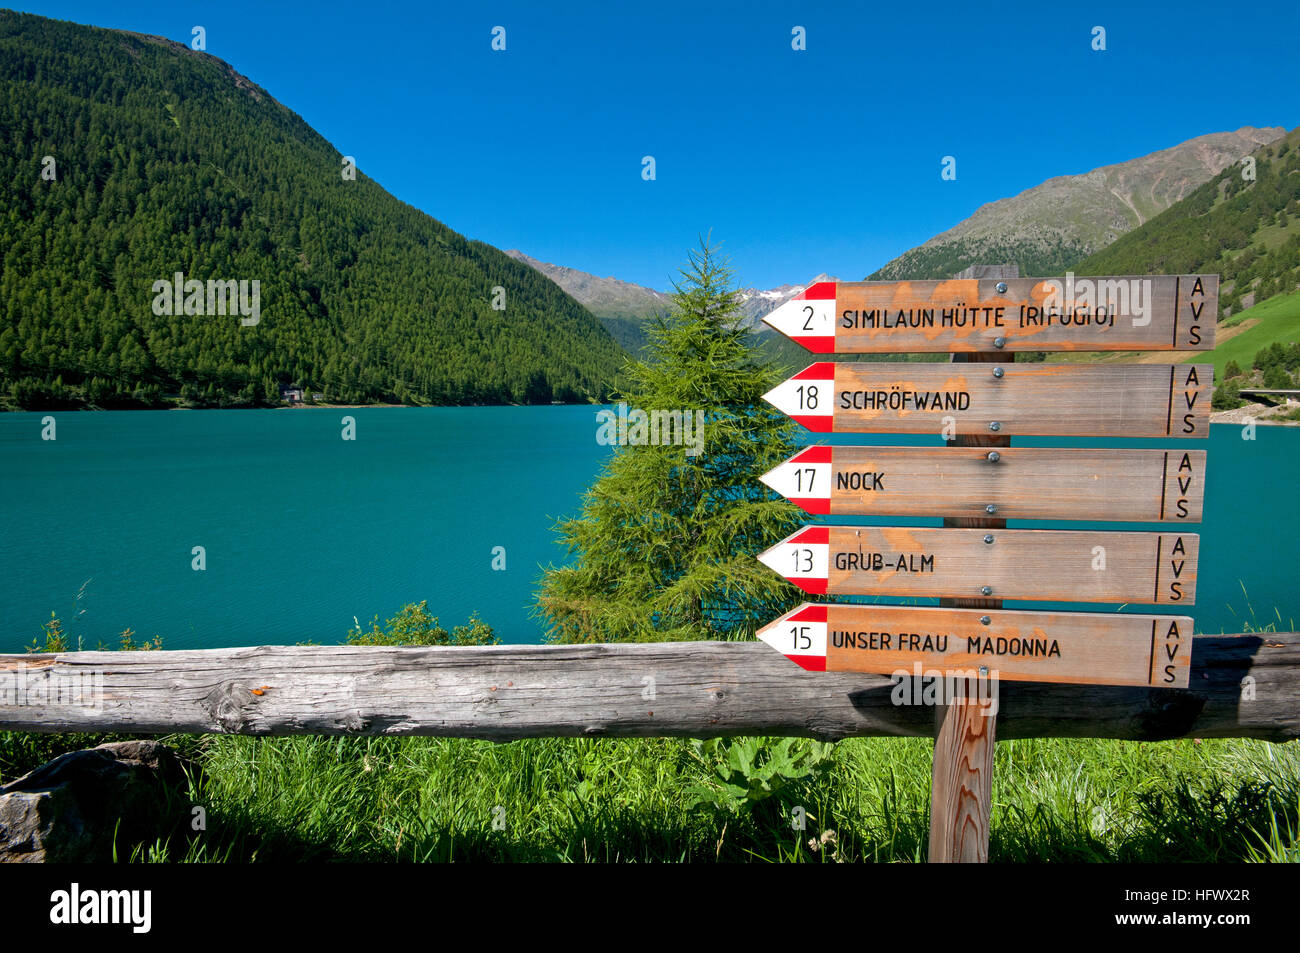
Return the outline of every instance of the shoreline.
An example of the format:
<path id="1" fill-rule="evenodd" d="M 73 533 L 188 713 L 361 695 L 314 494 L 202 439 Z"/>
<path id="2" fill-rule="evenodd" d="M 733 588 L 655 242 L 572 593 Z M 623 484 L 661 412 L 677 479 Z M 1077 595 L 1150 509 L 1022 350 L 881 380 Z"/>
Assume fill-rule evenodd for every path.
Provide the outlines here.
<path id="1" fill-rule="evenodd" d="M 1292 404 L 1270 405 L 1261 403 L 1251 403 L 1229 410 L 1212 412 L 1210 416 L 1210 424 L 1223 424 L 1244 425 L 1249 418 L 1257 425 L 1284 426 L 1300 426 L 1300 421 L 1295 420 L 1277 419 L 1278 414 L 1288 413 L 1296 409 Z"/>

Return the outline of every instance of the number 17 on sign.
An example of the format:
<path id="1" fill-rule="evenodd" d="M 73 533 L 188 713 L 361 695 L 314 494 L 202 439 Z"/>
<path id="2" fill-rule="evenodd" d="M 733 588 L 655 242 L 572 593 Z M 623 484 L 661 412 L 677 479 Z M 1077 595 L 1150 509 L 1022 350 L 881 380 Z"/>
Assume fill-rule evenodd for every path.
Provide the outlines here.
<path id="1" fill-rule="evenodd" d="M 810 513 L 827 515 L 830 511 L 832 472 L 832 446 L 813 446 L 807 448 L 761 477 L 763 483 Z"/>

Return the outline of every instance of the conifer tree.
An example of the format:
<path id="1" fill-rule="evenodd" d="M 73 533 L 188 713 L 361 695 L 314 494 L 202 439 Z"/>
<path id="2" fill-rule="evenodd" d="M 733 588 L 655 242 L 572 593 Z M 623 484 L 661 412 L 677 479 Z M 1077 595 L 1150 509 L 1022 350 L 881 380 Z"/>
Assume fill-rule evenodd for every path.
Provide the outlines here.
<path id="1" fill-rule="evenodd" d="M 538 596 L 538 615 L 548 622 L 550 639 L 562 642 L 645 641 L 743 638 L 802 600 L 800 592 L 754 558 L 797 528 L 805 518 L 800 508 L 768 491 L 759 478 L 794 452 L 796 425 L 760 398 L 778 382 L 775 370 L 747 345 L 748 330 L 740 327 L 732 272 L 705 238 L 674 286 L 672 314 L 653 322 L 644 359 L 628 363 L 622 400 L 628 407 L 627 446 L 620 446 L 584 497 L 580 516 L 560 521 L 555 528 L 577 560 L 571 566 L 546 570 Z M 639 443 L 637 411 L 685 411 L 693 426 L 703 414 L 697 454 L 689 444 Z"/>

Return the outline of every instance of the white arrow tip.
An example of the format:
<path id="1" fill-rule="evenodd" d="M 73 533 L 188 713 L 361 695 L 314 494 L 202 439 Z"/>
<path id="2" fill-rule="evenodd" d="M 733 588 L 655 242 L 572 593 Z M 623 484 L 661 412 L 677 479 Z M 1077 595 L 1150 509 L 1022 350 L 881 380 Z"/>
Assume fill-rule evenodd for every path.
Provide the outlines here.
<path id="1" fill-rule="evenodd" d="M 783 541 L 757 555 L 757 559 L 766 566 L 779 574 L 782 574 L 778 564 L 778 558 L 787 542 Z"/>
<path id="2" fill-rule="evenodd" d="M 835 299 L 833 295 L 834 286 L 824 283 L 816 285 L 775 309 L 762 319 L 769 327 L 799 343 L 809 350 L 819 353 L 834 352 L 835 323 Z M 829 291 L 832 297 L 824 296 Z"/>

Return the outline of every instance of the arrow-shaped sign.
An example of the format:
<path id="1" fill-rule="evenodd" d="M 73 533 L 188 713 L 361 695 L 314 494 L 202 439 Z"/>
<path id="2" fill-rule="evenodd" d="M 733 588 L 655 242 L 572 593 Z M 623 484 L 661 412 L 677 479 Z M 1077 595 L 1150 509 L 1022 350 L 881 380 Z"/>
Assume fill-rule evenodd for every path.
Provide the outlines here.
<path id="1" fill-rule="evenodd" d="M 1055 435 L 1204 438 L 1208 434 L 1213 365 L 1096 364 L 856 363 L 815 363 L 763 395 L 768 402 L 813 432 L 878 432 L 1023 435 Z"/>
<path id="2" fill-rule="evenodd" d="M 807 526 L 757 556 L 765 565 L 809 593 L 909 597 L 953 597 L 1085 602 L 1194 604 L 1199 537 L 1190 533 L 1162 533 L 896 527 Z"/>
<path id="3" fill-rule="evenodd" d="M 760 477 L 767 486 L 813 514 L 1038 519 L 1190 523 L 1200 522 L 1204 496 L 1206 451 L 1161 450 L 951 447 L 947 448 L 816 446 L 807 448 Z"/>
<path id="4" fill-rule="evenodd" d="M 1070 274 L 1060 278 L 975 279 L 881 282 L 818 282 L 762 318 L 766 324 L 815 353 L 958 352 L 1072 350 L 1211 350 L 1218 313 L 1218 275 L 1079 277 Z"/>
<path id="5" fill-rule="evenodd" d="M 763 321 L 777 331 L 816 353 L 836 353 L 836 311 L 838 282 L 820 282 L 812 285 L 763 317 Z"/>
<path id="6" fill-rule="evenodd" d="M 815 514 L 828 514 L 832 512 L 833 489 L 832 464 L 835 447 L 814 446 L 804 449 L 785 462 L 760 477 L 764 484 L 809 512 Z M 842 457 L 845 448 L 840 448 Z"/>
<path id="7" fill-rule="evenodd" d="M 1050 613 L 992 609 L 954 609 L 805 603 L 760 630 L 757 637 L 806 670 L 871 673 L 880 675 L 966 677 L 1061 683 L 1186 688 L 1189 682 L 1192 624 L 1190 617 L 1064 612 Z"/>

